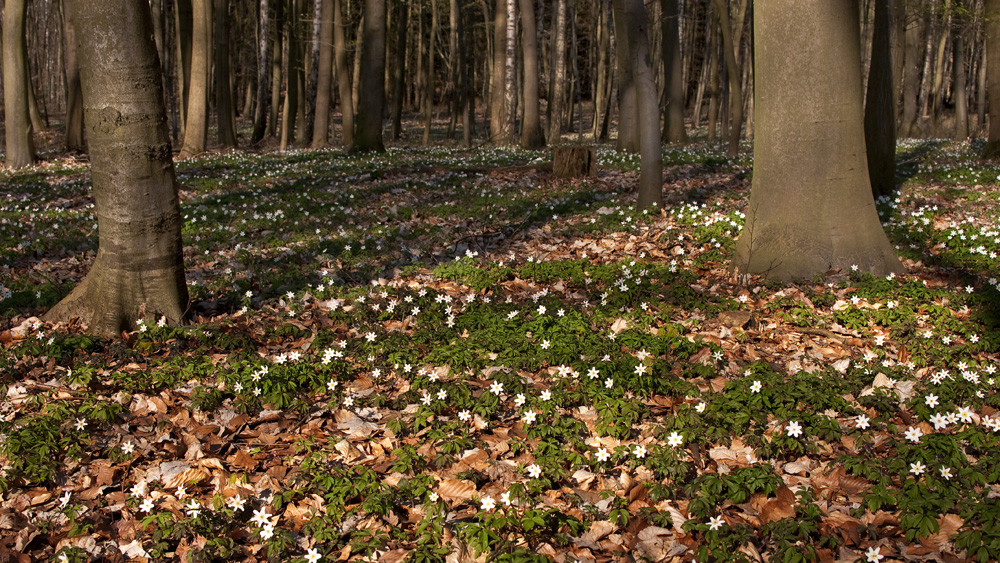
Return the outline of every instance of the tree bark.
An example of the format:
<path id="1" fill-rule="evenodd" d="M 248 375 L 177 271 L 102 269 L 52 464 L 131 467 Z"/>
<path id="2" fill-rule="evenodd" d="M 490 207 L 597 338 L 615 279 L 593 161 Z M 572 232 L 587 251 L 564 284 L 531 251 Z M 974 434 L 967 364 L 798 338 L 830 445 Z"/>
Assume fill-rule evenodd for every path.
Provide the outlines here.
<path id="1" fill-rule="evenodd" d="M 191 72 L 193 9 L 191 0 L 175 0 L 175 37 L 177 52 L 177 65 L 179 104 L 180 129 L 179 134 L 183 135 L 186 128 L 187 108 L 189 93 Z"/>
<path id="2" fill-rule="evenodd" d="M 286 0 L 278 0 L 271 3 L 274 11 L 274 24 L 271 29 L 271 37 L 273 54 L 271 61 L 270 106 L 270 113 L 267 126 L 267 135 L 272 137 L 280 135 L 279 124 L 281 112 L 283 108 L 281 94 L 282 90 L 284 61 L 287 47 L 284 43 L 284 28 L 286 19 L 285 8 Z"/>
<path id="3" fill-rule="evenodd" d="M 507 0 L 496 0 L 495 7 L 493 33 L 493 47 L 492 70 L 490 84 L 490 142 L 499 145 L 506 145 L 513 144 L 513 130 L 510 126 L 509 106 L 507 96 L 507 86 L 509 82 L 507 74 L 507 54 L 508 50 L 507 41 Z"/>
<path id="4" fill-rule="evenodd" d="M 269 114 L 271 70 L 270 51 L 270 34 L 269 0 L 260 0 L 258 35 L 259 50 L 255 116 L 251 143 L 256 144 L 264 138 Z"/>
<path id="5" fill-rule="evenodd" d="M 864 148 L 858 0 L 773 0 L 755 4 L 754 22 L 756 91 L 755 98 L 754 174 L 747 218 L 737 244 L 732 266 L 740 275 L 757 274 L 781 280 L 810 279 L 836 269 L 847 271 L 853 267 L 879 275 L 903 270 L 879 222 L 868 178 Z"/>
<path id="6" fill-rule="evenodd" d="M 322 27 L 322 8 L 323 0 L 312 0 L 312 24 L 306 68 L 308 72 L 304 74 L 305 90 L 302 97 L 305 105 L 303 109 L 303 118 L 301 122 L 301 134 L 297 141 L 302 145 L 313 140 L 317 99 L 318 82 Z"/>
<path id="7" fill-rule="evenodd" d="M 235 114 L 230 76 L 230 62 L 228 24 L 229 0 L 213 0 L 213 12 L 212 16 L 214 48 L 213 54 L 214 60 L 214 90 L 218 141 L 222 148 L 235 148 L 237 144 L 234 122 Z"/>
<path id="8" fill-rule="evenodd" d="M 627 48 L 629 55 L 628 61 L 635 91 L 634 120 L 640 143 L 640 172 L 638 190 L 638 207 L 643 208 L 662 205 L 662 150 L 660 134 L 659 113 L 655 80 L 650 58 L 648 22 L 643 0 L 613 0 L 616 25 L 621 21 L 626 32 L 618 38 L 628 42 Z"/>
<path id="9" fill-rule="evenodd" d="M 682 81 L 682 65 L 679 40 L 680 20 L 682 16 L 679 9 L 678 0 L 661 0 L 662 22 L 662 41 L 661 46 L 666 98 L 666 102 L 663 113 L 664 117 L 664 126 L 663 135 L 668 142 L 683 143 L 687 141 L 684 119 L 684 85 Z"/>
<path id="10" fill-rule="evenodd" d="M 548 115 L 548 138 L 554 144 L 560 144 L 562 135 L 562 126 L 564 118 L 564 104 L 566 96 L 567 16 L 567 0 L 556 0 L 553 15 L 554 20 L 552 44 L 552 55 L 553 79 Z"/>
<path id="11" fill-rule="evenodd" d="M 359 100 L 357 122 L 354 143 L 351 148 L 352 152 L 384 152 L 382 136 L 385 91 L 384 84 L 386 6 L 386 0 L 365 0 L 364 31 L 361 49 L 362 72 L 359 78 L 359 89 L 365 95 Z"/>
<path id="12" fill-rule="evenodd" d="M 430 144 L 433 115 L 433 111 L 435 92 L 435 48 L 438 25 L 438 16 L 436 0 L 428 0 L 431 13 L 431 26 L 428 34 L 426 60 L 424 68 L 425 73 L 423 102 L 424 128 L 422 139 L 422 143 L 425 147 Z"/>
<path id="13" fill-rule="evenodd" d="M 355 113 L 353 91 L 351 80 L 351 75 L 348 70 L 347 57 L 347 50 L 341 4 L 341 0 L 334 0 L 334 52 L 337 78 L 342 118 L 341 144 L 346 148 L 352 147 L 354 140 L 354 121 Z"/>
<path id="14" fill-rule="evenodd" d="M 985 12 L 987 63 L 987 84 L 989 111 L 989 124 L 987 142 L 982 155 L 982 159 L 995 159 L 1000 158 L 1000 0 L 985 0 Z"/>
<path id="15" fill-rule="evenodd" d="M 320 22 L 319 51 L 317 66 L 317 83 L 313 133 L 311 143 L 311 148 L 322 148 L 328 146 L 329 138 L 329 121 L 331 102 L 333 51 L 333 0 L 317 0 L 321 5 Z"/>
<path id="16" fill-rule="evenodd" d="M 521 146 L 528 149 L 535 149 L 545 146 L 545 136 L 541 128 L 539 102 L 539 81 L 538 50 L 534 4 L 533 0 L 520 0 L 522 28 L 522 51 L 524 70 L 523 92 L 524 104 L 524 113 L 521 132 Z"/>
<path id="17" fill-rule="evenodd" d="M 78 317 L 91 333 L 109 337 L 134 328 L 138 319 L 151 320 L 163 315 L 172 324 L 181 323 L 189 301 L 184 276 L 179 203 L 162 91 L 161 72 L 153 39 L 149 4 L 144 0 L 77 0 L 70 4 L 80 61 L 85 118 L 89 142 L 93 188 L 99 231 L 99 245 L 96 260 L 83 282 L 45 316 L 49 321 L 67 321 Z"/>
<path id="18" fill-rule="evenodd" d="M 634 73 L 634 67 L 631 63 L 634 54 L 629 51 L 633 43 L 629 36 L 628 21 L 623 11 L 625 7 L 620 0 L 614 0 L 612 4 L 613 9 L 614 31 L 616 46 L 615 50 L 618 82 L 618 133 L 617 146 L 618 150 L 634 153 L 640 152 L 640 140 L 638 126 L 637 97 Z"/>
<path id="19" fill-rule="evenodd" d="M 68 4 L 74 0 L 64 0 L 63 28 L 64 48 L 64 55 L 63 59 L 65 78 L 66 113 L 65 120 L 66 150 L 70 152 L 86 152 L 84 133 L 82 96 L 73 27 L 68 14 Z"/>
<path id="20" fill-rule="evenodd" d="M 609 108 L 611 79 L 610 66 L 610 35 L 608 27 L 608 18 L 609 4 L 608 0 L 598 0 L 596 22 L 596 55 L 597 61 L 595 90 L 594 95 L 594 117 L 592 127 L 594 140 L 606 140 L 601 137 L 602 127 Z"/>
<path id="21" fill-rule="evenodd" d="M 284 38 L 286 61 L 284 65 L 285 69 L 285 96 L 282 111 L 281 127 L 279 141 L 279 151 L 287 151 L 289 144 L 293 142 L 298 112 L 299 86 L 301 69 L 297 34 L 298 20 L 297 0 L 288 0 L 288 9 L 284 27 Z"/>
<path id="22" fill-rule="evenodd" d="M 742 97 L 737 55 L 742 33 L 736 32 L 736 38 L 733 37 L 734 33 L 725 0 L 714 0 L 723 40 L 729 91 L 729 112 L 727 116 L 730 126 L 728 142 L 728 155 L 735 158 L 738 154 L 742 123 Z M 743 24 L 742 14 L 738 19 L 737 25 L 740 30 Z"/>
<path id="23" fill-rule="evenodd" d="M 3 26 L 3 43 L 2 47 L 5 121 L 6 136 L 5 140 L 6 154 L 5 165 L 16 170 L 34 164 L 36 156 L 33 140 L 33 130 L 29 114 L 28 72 L 25 27 L 25 19 L 27 4 L 26 0 L 6 0 L 4 5 Z"/>
<path id="24" fill-rule="evenodd" d="M 208 84 L 211 72 L 210 63 L 210 55 L 212 46 L 211 35 L 211 14 L 212 4 L 211 0 L 192 0 L 192 39 L 190 80 L 187 100 L 184 139 L 179 157 L 184 158 L 196 155 L 205 151 L 208 127 L 208 105 L 209 89 Z"/>
<path id="25" fill-rule="evenodd" d="M 896 146 L 895 123 L 895 99 L 892 72 L 892 56 L 890 40 L 890 0 L 875 0 L 875 12 L 870 67 L 865 102 L 864 125 L 868 171 L 874 197 L 888 196 L 895 191 L 895 152 Z"/>
<path id="26" fill-rule="evenodd" d="M 965 47 L 964 36 L 966 32 L 964 16 L 959 12 L 952 17 L 953 28 L 952 39 L 953 72 L 952 99 L 955 110 L 955 128 L 953 134 L 953 138 L 958 141 L 965 141 L 969 136 L 969 128 L 967 82 L 967 74 L 965 64 Z M 955 8 L 962 9 L 962 0 L 955 0 Z"/>
<path id="27" fill-rule="evenodd" d="M 401 137 L 402 131 L 401 117 L 405 93 L 405 78 L 409 12 L 408 3 L 398 0 L 393 3 L 396 13 L 395 20 L 396 24 L 395 31 L 395 52 L 396 60 L 392 70 L 392 110 L 391 139 L 397 140 Z M 453 4 L 458 0 L 452 0 Z"/>
<path id="28" fill-rule="evenodd" d="M 905 46 L 902 85 L 902 108 L 901 125 L 899 133 L 900 137 L 907 138 L 914 137 L 916 133 L 919 107 L 919 94 L 921 86 L 921 70 L 925 59 L 922 52 L 923 42 L 924 17 L 920 15 L 912 19 L 906 26 L 904 34 L 904 42 Z"/>

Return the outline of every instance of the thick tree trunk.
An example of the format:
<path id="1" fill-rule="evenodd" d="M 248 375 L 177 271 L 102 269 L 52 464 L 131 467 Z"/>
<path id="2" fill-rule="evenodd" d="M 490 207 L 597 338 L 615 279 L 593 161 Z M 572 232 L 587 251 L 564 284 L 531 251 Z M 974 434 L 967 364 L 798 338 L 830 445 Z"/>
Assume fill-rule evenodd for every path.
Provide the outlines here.
<path id="1" fill-rule="evenodd" d="M 567 0 L 556 0 L 553 15 L 555 21 L 553 28 L 552 51 L 553 82 L 551 88 L 551 96 L 549 101 L 548 122 L 548 138 L 554 144 L 561 143 L 562 127 L 564 116 L 564 102 L 566 98 L 567 15 Z"/>
<path id="2" fill-rule="evenodd" d="M 986 41 L 987 59 L 987 85 L 989 109 L 989 124 L 987 142 L 982 155 L 983 159 L 995 159 L 1000 158 L 1000 0 L 985 0 Z"/>
<path id="3" fill-rule="evenodd" d="M 184 139 L 179 157 L 184 158 L 196 155 L 205 151 L 208 127 L 208 107 L 210 68 L 210 55 L 212 46 L 211 35 L 211 18 L 212 0 L 192 0 L 193 24 L 192 29 L 191 72 L 187 102 Z"/>
<path id="4" fill-rule="evenodd" d="M 66 150 L 70 152 L 86 152 L 84 133 L 82 95 L 73 26 L 68 15 L 68 5 L 72 0 L 64 0 L 63 28 L 64 38 L 64 55 L 63 59 L 65 78 L 66 114 L 65 118 Z"/>
<path id="5" fill-rule="evenodd" d="M 634 107 L 634 120 L 640 143 L 640 171 L 638 191 L 638 207 L 643 208 L 662 205 L 662 150 L 660 134 L 659 112 L 654 74 L 651 64 L 650 57 L 648 22 L 643 0 L 614 0 L 615 22 L 623 22 L 625 33 L 619 35 L 619 39 L 628 42 L 630 73 L 634 82 L 636 101 Z"/>
<path id="6" fill-rule="evenodd" d="M 175 0 L 175 38 L 177 53 L 177 61 L 178 88 L 180 127 L 179 135 L 183 135 L 186 128 L 187 108 L 189 93 L 191 72 L 193 9 L 191 0 Z"/>
<path id="7" fill-rule="evenodd" d="M 892 57 L 890 39 L 890 0 L 875 0 L 875 11 L 871 58 L 865 103 L 864 124 L 868 170 L 874 196 L 888 196 L 895 191 L 895 152 L 896 146 L 895 123 L 895 99 L 892 74 Z"/>
<path id="8" fill-rule="evenodd" d="M 773 0 L 755 4 L 755 102 L 754 171 L 747 219 L 740 236 L 732 266 L 740 275 L 753 274 L 784 280 L 814 278 L 836 269 L 848 271 L 853 267 L 879 275 L 903 270 L 879 222 L 868 178 L 864 142 L 857 0 Z"/>
<path id="9" fill-rule="evenodd" d="M 67 321 L 79 317 L 90 332 L 109 337 L 134 328 L 138 319 L 152 320 L 163 315 L 172 325 L 182 322 L 189 302 L 184 276 L 178 195 L 162 93 L 161 71 L 152 37 L 152 25 L 148 2 L 141 0 L 76 0 L 70 6 L 76 32 L 91 163 L 91 172 L 99 231 L 99 246 L 96 259 L 86 278 L 45 316 L 49 321 Z"/>
<path id="10" fill-rule="evenodd" d="M 530 149 L 536 149 L 545 146 L 545 137 L 541 127 L 539 103 L 539 83 L 538 50 L 534 4 L 533 0 L 520 0 L 522 28 L 522 51 L 524 70 L 523 95 L 524 101 L 524 114 L 521 133 L 521 146 Z"/>
<path id="11" fill-rule="evenodd" d="M 664 117 L 663 135 L 668 142 L 681 143 L 686 142 L 687 138 L 684 121 L 684 85 L 682 81 L 682 69 L 679 36 L 681 14 L 679 9 L 678 0 L 661 0 L 662 22 L 662 58 L 665 86 L 666 102 L 663 113 Z"/>
<path id="12" fill-rule="evenodd" d="M 507 0 L 496 0 L 495 5 L 493 32 L 493 45 L 492 70 L 490 82 L 490 142 L 499 145 L 508 145 L 513 143 L 513 132 L 508 114 L 507 94 L 506 89 L 508 83 L 507 70 Z"/>
<path id="13" fill-rule="evenodd" d="M 2 48 L 5 124 L 6 167 L 17 169 L 34 164 L 36 156 L 33 141 L 33 130 L 29 114 L 29 90 L 25 28 L 26 0 L 6 0 L 4 5 L 3 26 L 3 43 Z"/>
<path id="14" fill-rule="evenodd" d="M 355 110 L 352 84 L 347 62 L 347 50 L 341 4 L 341 0 L 334 0 L 334 52 L 336 68 L 336 76 L 342 116 L 341 140 L 344 147 L 348 148 L 352 146 L 354 141 L 354 124 Z"/>
<path id="15" fill-rule="evenodd" d="M 361 58 L 364 71 L 359 76 L 359 87 L 364 96 L 359 99 L 357 122 L 354 143 L 350 149 L 354 152 L 384 151 L 382 136 L 385 92 L 384 81 L 385 48 L 386 0 L 365 0 L 364 31 L 361 49 Z"/>
<path id="16" fill-rule="evenodd" d="M 213 0 L 213 38 L 215 46 L 213 51 L 214 63 L 214 90 L 216 113 L 218 142 L 222 148 L 235 148 L 237 144 L 234 122 L 235 116 L 235 111 L 230 80 L 229 28 L 228 24 L 229 0 Z"/>
<path id="17" fill-rule="evenodd" d="M 256 144 L 264 138 L 269 114 L 270 92 L 269 88 L 271 80 L 270 71 L 271 67 L 270 54 L 270 34 L 269 0 L 260 0 L 258 35 L 259 50 L 256 98 L 256 108 L 251 143 Z"/>
<path id="18" fill-rule="evenodd" d="M 313 133 L 311 143 L 312 148 L 322 148 L 328 146 L 329 134 L 329 121 L 331 102 L 333 51 L 333 0 L 316 0 L 321 4 L 320 23 L 319 52 L 317 66 L 317 82 Z"/>

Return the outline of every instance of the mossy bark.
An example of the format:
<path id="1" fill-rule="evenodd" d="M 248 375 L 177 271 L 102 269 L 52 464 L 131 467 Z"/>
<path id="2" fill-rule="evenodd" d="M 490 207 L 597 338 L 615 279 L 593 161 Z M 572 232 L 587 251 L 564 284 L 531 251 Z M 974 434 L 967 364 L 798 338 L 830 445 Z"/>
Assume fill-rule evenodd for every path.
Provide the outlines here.
<path id="1" fill-rule="evenodd" d="M 178 195 L 164 105 L 159 63 L 153 39 L 150 9 L 145 0 L 78 0 L 72 3 L 71 15 L 75 28 L 80 65 L 85 119 L 90 150 L 92 179 L 99 232 L 98 256 L 86 278 L 45 316 L 50 321 L 67 321 L 78 317 L 94 335 L 111 336 L 134 327 L 137 319 L 164 316 L 173 324 L 182 322 L 188 302 L 183 265 Z"/>
<path id="2" fill-rule="evenodd" d="M 849 271 L 852 265 L 879 275 L 903 269 L 879 222 L 868 177 L 863 125 L 857 0 L 775 0 L 755 5 L 755 102 L 754 173 L 746 223 L 739 237 L 732 266 L 742 274 L 758 274 L 781 280 L 810 279 L 836 269 Z"/>

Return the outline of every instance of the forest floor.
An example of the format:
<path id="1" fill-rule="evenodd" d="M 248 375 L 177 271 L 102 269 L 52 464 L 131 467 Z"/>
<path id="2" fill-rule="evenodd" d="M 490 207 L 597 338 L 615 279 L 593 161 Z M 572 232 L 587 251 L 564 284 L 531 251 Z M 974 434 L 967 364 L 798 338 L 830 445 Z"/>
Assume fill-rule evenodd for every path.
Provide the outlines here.
<path id="1" fill-rule="evenodd" d="M 0 462 L 0 560 L 112 561 L 152 559 L 278 561 L 801 561 L 991 561 L 1000 558 L 1000 421 L 997 263 L 1000 168 L 975 161 L 978 145 L 916 140 L 899 146 L 900 195 L 878 203 L 886 228 L 906 265 L 906 274 L 886 279 L 848 270 L 811 283 L 783 285 L 733 278 L 728 261 L 746 209 L 751 164 L 705 144 L 665 150 L 666 200 L 662 213 L 634 210 L 637 159 L 602 147 L 597 178 L 561 181 L 544 169 L 551 153 L 498 149 L 404 148 L 362 158 L 334 150 L 271 154 L 227 153 L 178 162 L 193 323 L 171 328 L 150 317 L 118 341 L 102 341 L 37 319 L 85 276 L 97 246 L 87 165 L 59 158 L 19 173 L 0 172 Z"/>

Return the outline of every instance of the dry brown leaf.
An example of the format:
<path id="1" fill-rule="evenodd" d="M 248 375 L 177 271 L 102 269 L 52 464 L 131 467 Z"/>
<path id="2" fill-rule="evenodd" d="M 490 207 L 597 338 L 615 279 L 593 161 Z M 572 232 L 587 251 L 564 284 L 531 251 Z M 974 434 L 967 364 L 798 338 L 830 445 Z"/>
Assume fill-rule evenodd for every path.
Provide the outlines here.
<path id="1" fill-rule="evenodd" d="M 468 500 L 472 498 L 476 495 L 476 487 L 474 483 L 468 480 L 450 479 L 444 479 L 438 486 L 437 492 L 442 499 L 452 502 L 460 502 Z"/>

